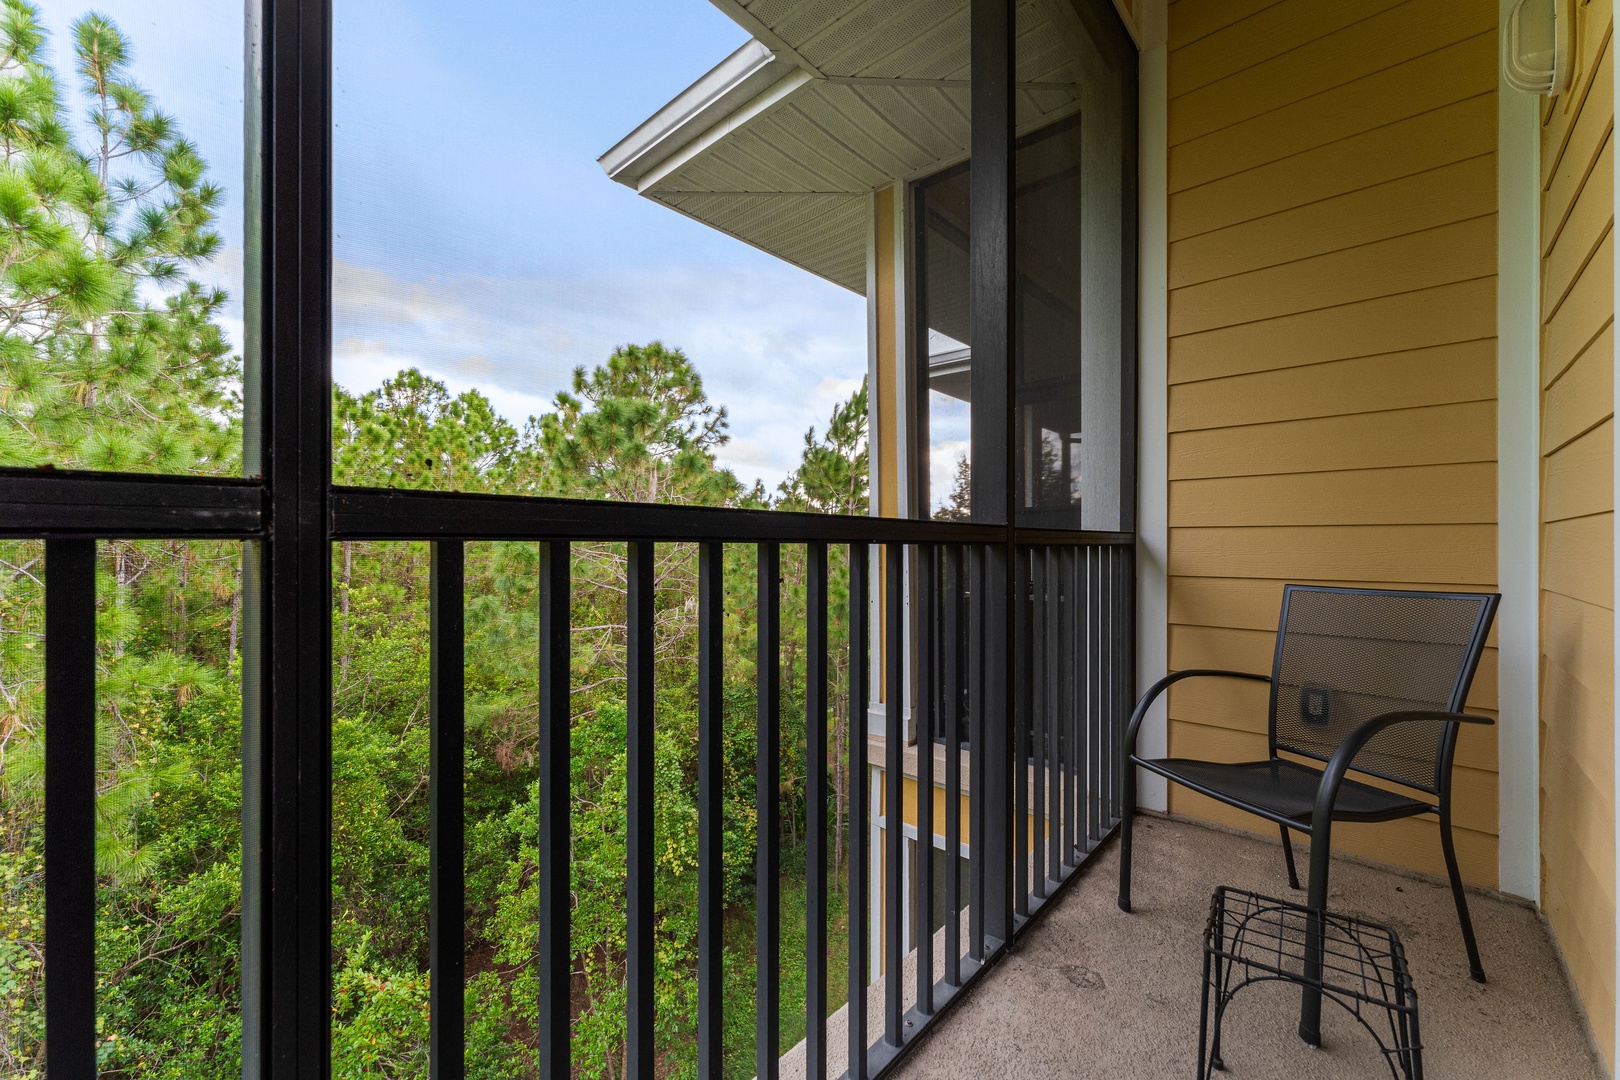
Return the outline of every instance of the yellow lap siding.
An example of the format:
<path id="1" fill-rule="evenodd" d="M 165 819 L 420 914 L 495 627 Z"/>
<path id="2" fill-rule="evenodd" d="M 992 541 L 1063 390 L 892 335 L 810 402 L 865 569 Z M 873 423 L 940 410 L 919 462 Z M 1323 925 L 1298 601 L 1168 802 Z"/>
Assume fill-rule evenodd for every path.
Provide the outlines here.
<path id="1" fill-rule="evenodd" d="M 1544 694 L 1558 681 L 1572 681 L 1601 700 L 1612 701 L 1614 696 L 1613 612 L 1611 608 L 1550 592 L 1543 592 L 1541 599 L 1543 663 L 1558 667 L 1557 679 L 1543 681 Z M 1602 738 L 1609 739 L 1613 736 L 1605 729 Z"/>
<path id="2" fill-rule="evenodd" d="M 1170 485 L 1169 519 L 1172 526 L 1200 527 L 1275 525 L 1336 525 L 1348 514 L 1368 524 L 1494 523 L 1496 512 L 1496 466 L 1492 462 L 1319 473 L 1304 473 L 1178 481 Z"/>
<path id="3" fill-rule="evenodd" d="M 1542 903 L 1605 1055 L 1614 1064 L 1615 937 L 1613 530 L 1613 99 L 1612 10 L 1610 0 L 1577 7 L 1575 81 L 1569 91 L 1545 103 L 1541 136 L 1541 448 L 1542 452 L 1539 747 Z"/>
<path id="4" fill-rule="evenodd" d="M 1613 986 L 1613 962 L 1615 947 L 1613 922 L 1580 918 L 1581 914 L 1597 894 L 1600 881 L 1589 872 L 1576 881 L 1563 874 L 1554 874 L 1554 861 L 1543 858 L 1543 878 L 1554 877 L 1554 883 L 1543 890 L 1543 910 L 1554 929 L 1559 949 L 1584 1004 L 1595 1042 L 1606 1054 L 1613 1053 L 1615 1009 Z"/>
<path id="5" fill-rule="evenodd" d="M 1170 21 L 1168 44 L 1170 49 L 1177 50 L 1217 32 L 1241 20 L 1279 4 L 1284 0 L 1176 0 L 1174 18 Z"/>
<path id="6" fill-rule="evenodd" d="M 1496 215 L 1492 214 L 1414 232 L 1354 248 L 1223 277 L 1172 291 L 1169 309 L 1170 333 L 1176 336 L 1350 304 L 1495 274 Z"/>
<path id="7" fill-rule="evenodd" d="M 1544 379 L 1547 372 L 1561 370 L 1564 365 L 1607 327 L 1613 316 L 1613 238 L 1611 229 L 1604 237 L 1598 248 L 1556 311 L 1547 319 L 1544 330 L 1542 360 Z"/>
<path id="8" fill-rule="evenodd" d="M 1543 526 L 1543 588 L 1547 591 L 1612 610 L 1614 590 L 1613 555 L 1613 513 L 1549 522 Z"/>
<path id="9" fill-rule="evenodd" d="M 1173 385 L 1169 391 L 1169 425 L 1172 432 L 1384 411 L 1491 399 L 1495 397 L 1495 339 L 1483 339 L 1312 365 L 1291 366 L 1236 376 Z"/>
<path id="10" fill-rule="evenodd" d="M 1481 35 L 1330 91 L 1170 148 L 1170 186 L 1171 240 L 1255 216 L 1252 205 L 1268 212 L 1347 191 L 1495 150 L 1495 75 L 1481 76 L 1482 61 L 1495 56 L 1495 33 Z M 1297 178 L 1305 187 L 1292 197 L 1284 178 Z"/>
<path id="11" fill-rule="evenodd" d="M 1170 59 L 1171 124 L 1169 543 L 1170 666 L 1270 671 L 1282 585 L 1288 581 L 1413 588 L 1493 589 L 1496 568 L 1496 5 L 1485 0 L 1328 5 L 1287 0 L 1216 27 L 1209 7 Z M 1266 691 L 1262 685 L 1201 681 L 1178 686 L 1170 695 L 1171 753 L 1232 759 L 1265 753 Z M 1494 728 L 1462 733 L 1457 762 L 1459 841 L 1465 876 L 1488 885 L 1496 882 L 1497 752 Z M 1443 871 L 1435 823 L 1418 820 L 1340 831 L 1338 843 L 1350 850 L 1434 872 Z M 1497 704 L 1495 648 L 1489 648 L 1468 705 L 1489 713 Z M 1175 791 L 1172 808 L 1251 828 L 1256 820 Z"/>
<path id="12" fill-rule="evenodd" d="M 1590 180 L 1581 187 L 1580 195 L 1555 242 L 1548 249 L 1544 263 L 1542 289 L 1542 311 L 1549 314 L 1555 313 L 1568 296 L 1612 226 L 1614 202 L 1612 136 L 1607 136 Z"/>
<path id="13" fill-rule="evenodd" d="M 1181 528 L 1171 549 L 1168 571 L 1173 575 L 1223 576 L 1238 575 L 1294 578 L 1376 578 L 1380 580 L 1461 583 L 1495 579 L 1496 539 L 1494 525 L 1433 525 L 1399 526 L 1360 525 L 1352 526 L 1287 526 L 1256 528 Z"/>
<path id="14" fill-rule="evenodd" d="M 1319 0 L 1285 0 L 1232 25 L 1228 25 L 1179 50 L 1168 86 L 1169 97 L 1175 98 L 1280 57 L 1367 18 L 1401 5 L 1405 0 L 1341 0 L 1326 11 L 1319 10 Z"/>
<path id="15" fill-rule="evenodd" d="M 1495 461 L 1495 398 L 1487 401 L 1217 429 L 1172 433 L 1170 440 L 1170 476 L 1172 480 L 1200 477 L 1395 467 L 1403 465 Z"/>
<path id="16" fill-rule="evenodd" d="M 1331 90 L 1495 28 L 1497 6 L 1490 0 L 1410 0 L 1347 26 L 1335 26 L 1340 13 L 1354 6 L 1344 0 L 1327 6 L 1316 0 L 1298 0 L 1288 9 L 1304 23 L 1303 34 L 1318 28 L 1323 35 L 1268 60 L 1242 69 L 1214 83 L 1172 99 L 1170 118 L 1170 144 L 1175 145 Z M 1184 65 L 1179 55 L 1171 66 L 1170 82 L 1174 86 Z M 1243 28 L 1247 37 L 1261 29 L 1256 18 Z M 1364 10 L 1368 0 L 1358 0 Z"/>
<path id="17" fill-rule="evenodd" d="M 1544 190 L 1553 190 L 1559 173 L 1574 169 L 1576 173 L 1575 183 L 1579 182 L 1581 163 L 1571 164 L 1568 149 L 1573 145 L 1583 117 L 1601 127 L 1611 123 L 1612 69 L 1605 63 L 1603 54 L 1612 47 L 1610 28 L 1603 28 L 1598 36 L 1589 35 L 1583 25 L 1579 52 L 1591 55 L 1591 61 L 1580 64 L 1569 89 L 1558 97 L 1544 117 L 1541 140 L 1541 177 Z M 1589 100 L 1594 102 L 1595 116 L 1586 116 L 1585 104 Z M 1582 12 L 1583 22 L 1592 26 L 1590 12 Z M 1567 207 L 1567 196 L 1564 207 L 1554 209 L 1554 214 Z"/>
<path id="18" fill-rule="evenodd" d="M 1548 386 L 1543 402 L 1542 429 L 1542 453 L 1549 454 L 1594 428 L 1611 414 L 1613 398 L 1614 348 L 1612 320 L 1602 333 L 1565 368 L 1556 373 L 1554 382 Z"/>
<path id="19" fill-rule="evenodd" d="M 1251 323 L 1173 337 L 1168 348 L 1170 381 L 1175 383 L 1415 349 L 1444 344 L 1495 337 L 1495 271 L 1472 280 Z"/>
<path id="20" fill-rule="evenodd" d="M 1613 421 L 1611 416 L 1596 428 L 1546 457 L 1543 474 L 1543 520 L 1549 522 L 1605 514 L 1611 510 L 1613 499 L 1614 466 Z"/>
<path id="21" fill-rule="evenodd" d="M 1574 196 L 1586 182 L 1597 160 L 1599 150 L 1612 127 L 1612 120 L 1604 108 L 1580 111 L 1576 121 L 1568 130 L 1561 133 L 1561 142 L 1550 148 L 1546 145 L 1555 137 L 1549 129 L 1543 131 L 1543 162 L 1550 150 L 1561 156 L 1562 165 L 1543 178 L 1545 191 L 1541 209 L 1541 238 L 1544 254 L 1559 237 L 1563 225 L 1575 202 Z M 1596 100 L 1612 100 L 1612 49 L 1605 47 L 1598 69 L 1593 74 L 1591 96 Z"/>
<path id="22" fill-rule="evenodd" d="M 1169 255 L 1169 285 L 1176 288 L 1405 236 L 1415 231 L 1493 214 L 1496 209 L 1496 156 L 1487 152 L 1468 159 L 1182 240 L 1171 245 Z"/>

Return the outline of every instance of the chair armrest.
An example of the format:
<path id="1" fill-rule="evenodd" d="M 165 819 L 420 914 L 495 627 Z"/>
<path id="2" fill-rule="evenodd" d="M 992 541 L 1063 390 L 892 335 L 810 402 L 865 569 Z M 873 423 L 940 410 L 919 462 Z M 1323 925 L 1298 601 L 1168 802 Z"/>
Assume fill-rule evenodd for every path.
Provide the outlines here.
<path id="1" fill-rule="evenodd" d="M 1220 669 L 1183 669 L 1161 678 L 1143 694 L 1137 703 L 1128 723 L 1124 744 L 1127 759 L 1135 755 L 1139 729 L 1154 700 L 1173 684 L 1185 679 L 1195 677 L 1224 677 L 1258 681 L 1270 683 L 1270 676 L 1261 674 Z"/>
<path id="2" fill-rule="evenodd" d="M 1377 716 L 1359 725 L 1344 738 L 1329 759 L 1320 781 L 1313 809 L 1311 832 L 1312 837 L 1309 906 L 1320 908 L 1325 905 L 1328 850 L 1326 839 L 1330 835 L 1333 808 L 1346 773 L 1359 753 L 1372 738 L 1384 730 L 1399 723 L 1417 722 L 1492 725 L 1492 718 L 1471 714 L 1436 711 L 1395 711 Z"/>
<path id="3" fill-rule="evenodd" d="M 1395 724 L 1408 722 L 1494 724 L 1491 718 L 1472 714 L 1432 711 L 1395 711 L 1374 717 L 1355 728 L 1343 739 L 1330 758 L 1320 781 L 1313 811 L 1313 830 L 1325 817 L 1329 819 L 1345 774 L 1358 754 L 1373 737 Z"/>

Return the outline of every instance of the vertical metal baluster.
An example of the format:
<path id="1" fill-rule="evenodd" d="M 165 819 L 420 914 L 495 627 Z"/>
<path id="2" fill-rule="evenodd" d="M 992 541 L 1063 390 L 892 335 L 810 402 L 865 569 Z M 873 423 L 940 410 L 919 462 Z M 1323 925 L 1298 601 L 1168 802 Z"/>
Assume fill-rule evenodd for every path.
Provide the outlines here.
<path id="1" fill-rule="evenodd" d="M 46 542 L 45 653 L 45 968 L 46 1042 L 51 1080 L 92 1080 L 96 1075 L 96 963 L 95 959 L 96 839 L 96 543 L 92 540 L 52 540 Z"/>
<path id="2" fill-rule="evenodd" d="M 884 928 L 885 1038 L 891 1047 L 903 1045 L 903 1007 L 901 970 L 903 950 L 904 906 L 902 902 L 904 842 L 903 804 L 904 706 L 905 698 L 904 681 L 904 545 L 892 543 L 885 545 L 884 664 L 885 702 L 884 839 Z"/>
<path id="3" fill-rule="evenodd" d="M 918 879 L 913 887 L 917 917 L 917 1011 L 924 1016 L 933 1014 L 933 934 L 930 926 L 934 891 L 933 853 L 934 821 L 934 746 L 933 733 L 937 687 L 934 657 L 939 640 L 935 619 L 935 548 L 931 545 L 916 546 L 916 581 L 912 584 L 916 605 L 914 625 L 916 663 L 914 724 L 917 750 Z"/>
<path id="4" fill-rule="evenodd" d="M 1011 659 L 1015 670 L 1008 675 L 1015 679 L 1012 697 L 1014 704 L 1011 718 L 1013 758 L 1011 772 L 1013 811 L 1013 902 L 1015 915 L 1027 917 L 1029 892 L 1030 778 L 1029 742 L 1031 711 L 1029 666 L 1033 652 L 1030 639 L 1031 587 L 1028 549 L 1019 548 L 1012 551 L 1009 556 L 1014 560 L 1012 612 L 1014 643 Z"/>
<path id="5" fill-rule="evenodd" d="M 1068 811 L 1066 819 L 1064 840 L 1067 862 L 1072 867 L 1079 864 L 1078 844 L 1084 833 L 1084 805 L 1081 800 L 1085 759 L 1083 742 L 1080 738 L 1082 709 L 1080 695 L 1083 684 L 1081 665 L 1083 634 L 1081 630 L 1082 591 L 1079 569 L 1080 547 L 1066 549 L 1063 558 L 1066 576 L 1066 605 L 1064 613 L 1064 640 L 1061 653 L 1064 663 L 1065 691 L 1064 695 L 1065 729 L 1068 745 L 1066 787 Z"/>
<path id="6" fill-rule="evenodd" d="M 1015 549 L 1010 542 L 985 546 L 986 623 L 984 673 L 986 707 L 982 798 L 976 795 L 973 803 L 984 806 L 985 948 L 992 955 L 1011 945 L 1017 925 L 1014 909 L 1014 893 L 1022 891 L 1014 873 L 1014 826 L 1011 817 L 1015 791 L 1024 786 L 1025 776 L 1018 776 L 1013 695 L 1017 656 L 1011 646 L 1016 607 L 1012 593 L 1015 567 L 1009 563 Z"/>
<path id="7" fill-rule="evenodd" d="M 1046 785 L 1049 790 L 1050 822 L 1046 825 L 1049 877 L 1053 882 L 1062 882 L 1064 875 L 1062 869 L 1062 837 L 1065 824 L 1064 789 L 1061 730 L 1062 714 L 1062 674 L 1064 670 L 1061 648 L 1061 556 L 1058 549 L 1047 547 L 1044 552 L 1046 597 L 1045 610 L 1046 627 L 1042 652 L 1045 666 L 1046 700 Z"/>
<path id="8" fill-rule="evenodd" d="M 1113 684 L 1113 635 L 1111 577 L 1112 547 L 1106 546 L 1099 549 L 1099 587 L 1100 614 L 1098 623 L 1099 639 L 1099 679 L 1100 701 L 1098 720 L 1100 767 L 1099 777 L 1102 815 L 1100 821 L 1100 830 L 1105 834 L 1114 824 L 1112 781 L 1113 773 L 1111 727 Z"/>
<path id="9" fill-rule="evenodd" d="M 1088 776 L 1090 811 L 1089 842 L 1094 845 L 1107 829 L 1104 820 L 1102 775 L 1104 766 L 1102 731 L 1104 712 L 1102 689 L 1104 685 L 1102 667 L 1104 626 L 1100 569 L 1103 548 L 1091 545 L 1087 549 L 1087 631 L 1088 641 L 1086 663 L 1088 684 L 1087 705 L 1087 740 L 1092 752 Z"/>
<path id="10" fill-rule="evenodd" d="M 1105 549 L 1109 556 L 1104 580 L 1108 593 L 1103 610 L 1103 624 L 1108 629 L 1102 639 L 1108 644 L 1108 689 L 1103 710 L 1103 759 L 1108 765 L 1104 780 L 1108 813 L 1105 819 L 1105 829 L 1111 829 L 1119 819 L 1119 756 L 1116 752 L 1115 727 L 1119 709 L 1119 549 L 1111 544 Z"/>
<path id="11" fill-rule="evenodd" d="M 849 600 L 848 805 L 849 809 L 847 926 L 848 990 L 848 1080 L 867 1080 L 867 1019 L 866 996 L 869 962 L 868 800 L 867 707 L 869 695 L 869 640 L 870 552 L 866 543 L 849 544 Z"/>
<path id="12" fill-rule="evenodd" d="M 698 773 L 699 823 L 698 827 L 699 867 L 698 902 L 698 1074 L 705 1077 L 720 1075 L 723 1068 L 723 970 L 725 901 L 723 857 L 724 849 L 724 545 L 719 543 L 706 543 L 699 546 Z"/>
<path id="13" fill-rule="evenodd" d="M 986 580 L 988 573 L 987 546 L 975 545 L 969 548 L 968 669 L 969 699 L 969 828 L 970 836 L 968 957 L 981 962 L 985 959 L 986 860 L 986 722 L 987 688 L 984 668 L 987 613 Z"/>
<path id="14" fill-rule="evenodd" d="M 627 1072 L 630 1080 L 652 1080 L 655 1068 L 655 981 L 654 894 L 655 854 L 654 840 L 655 672 L 654 629 L 655 545 L 643 540 L 628 545 L 627 620 L 627 782 L 628 790 L 627 853 Z"/>
<path id="15" fill-rule="evenodd" d="M 1031 773 L 1030 876 L 1032 897 L 1044 899 L 1046 894 L 1046 829 L 1048 805 L 1046 780 L 1051 763 L 1046 753 L 1047 724 L 1046 719 L 1047 701 L 1045 679 L 1048 662 L 1045 621 L 1047 579 L 1043 549 L 1033 548 L 1029 550 L 1031 587 L 1028 605 L 1028 630 L 1029 657 L 1025 665 L 1029 685 L 1025 695 L 1029 705 Z"/>
<path id="16" fill-rule="evenodd" d="M 955 544 L 944 548 L 946 590 L 944 595 L 943 626 L 944 700 L 941 714 L 945 735 L 945 890 L 944 979 L 950 986 L 960 986 L 960 934 L 961 884 L 960 875 L 961 821 L 961 739 L 963 718 L 961 708 L 962 674 L 958 659 L 963 597 L 962 582 L 962 549 Z"/>
<path id="17" fill-rule="evenodd" d="M 460 1080 L 465 1070 L 464 1002 L 465 992 L 464 812 L 463 808 L 465 637 L 464 595 L 465 551 L 461 541 L 433 542 L 430 571 L 430 731 L 429 802 L 430 850 L 430 1072 L 434 1080 Z"/>
<path id="18" fill-rule="evenodd" d="M 808 1080 L 825 1080 L 827 1069 L 826 1023 L 827 991 L 827 812 L 828 808 L 827 589 L 827 544 L 811 543 L 806 546 L 806 677 L 805 692 L 807 839 L 806 958 L 806 1073 Z"/>
<path id="19" fill-rule="evenodd" d="M 756 668 L 757 719 L 756 740 L 756 857 L 755 880 L 756 922 L 755 944 L 756 964 L 756 1077 L 760 1080 L 775 1080 L 778 1074 L 780 1018 L 780 783 L 780 547 L 774 543 L 760 543 L 757 550 L 757 592 L 758 622 Z"/>
<path id="20" fill-rule="evenodd" d="M 1122 548 L 1123 573 L 1122 604 L 1124 626 L 1121 695 L 1115 721 L 1115 744 L 1119 749 L 1120 768 L 1119 791 L 1125 790 L 1123 771 L 1125 767 L 1123 744 L 1125 728 L 1137 694 L 1136 554 L 1134 545 Z"/>
<path id="21" fill-rule="evenodd" d="M 1122 818 L 1124 762 L 1120 750 L 1126 713 L 1129 708 L 1129 670 L 1132 625 L 1129 612 L 1132 605 L 1127 590 L 1130 577 L 1129 559 L 1131 552 L 1122 545 L 1115 545 L 1114 550 L 1114 611 L 1113 620 L 1116 630 L 1114 637 L 1114 706 L 1111 712 L 1109 729 L 1114 767 L 1112 789 L 1114 797 L 1113 821 Z"/>
<path id="22" fill-rule="evenodd" d="M 571 740 L 571 549 L 567 541 L 540 544 L 539 644 L 540 648 L 539 778 L 542 786 L 539 807 L 539 984 L 538 1015 L 539 1061 L 542 1077 L 567 1077 L 571 1075 Z"/>

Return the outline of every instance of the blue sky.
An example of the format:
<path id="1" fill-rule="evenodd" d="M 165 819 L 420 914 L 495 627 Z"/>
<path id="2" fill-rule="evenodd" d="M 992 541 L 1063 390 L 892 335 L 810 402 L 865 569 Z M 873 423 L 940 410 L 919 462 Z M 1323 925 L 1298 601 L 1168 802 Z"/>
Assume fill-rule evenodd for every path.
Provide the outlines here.
<path id="1" fill-rule="evenodd" d="M 659 339 L 685 350 L 702 372 L 711 399 L 730 408 L 733 440 L 721 457 L 745 479 L 775 484 L 796 462 L 805 427 L 824 424 L 833 405 L 854 389 L 865 370 L 865 300 L 637 196 L 606 178 L 595 158 L 747 38 L 706 0 L 553 0 L 456 5 L 412 0 L 336 0 L 334 376 L 349 390 L 366 390 L 404 366 L 419 366 L 458 390 L 477 386 L 515 423 L 544 410 L 576 365 L 600 363 L 615 345 Z M 136 77 L 197 143 L 229 195 L 221 222 L 228 249 L 208 276 L 240 293 L 242 77 L 241 6 L 219 0 L 51 0 L 42 5 L 59 69 L 66 58 L 69 23 L 91 6 L 112 16 L 133 40 Z M 227 327 L 239 341 L 239 313 Z"/>

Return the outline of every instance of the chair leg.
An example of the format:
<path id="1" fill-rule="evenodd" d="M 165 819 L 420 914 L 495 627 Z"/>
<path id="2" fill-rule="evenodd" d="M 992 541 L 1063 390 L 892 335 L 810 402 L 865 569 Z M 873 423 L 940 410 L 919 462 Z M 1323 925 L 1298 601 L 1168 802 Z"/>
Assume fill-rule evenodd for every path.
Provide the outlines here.
<path id="1" fill-rule="evenodd" d="M 1325 937 L 1325 923 L 1323 917 L 1327 913 L 1328 887 L 1331 852 L 1331 819 L 1314 823 L 1310 838 L 1311 842 L 1304 951 L 1301 1016 L 1298 1031 L 1300 1038 L 1310 1047 L 1319 1048 Z"/>
<path id="2" fill-rule="evenodd" d="M 1294 854 L 1291 843 L 1290 831 L 1287 826 L 1279 824 L 1282 844 L 1285 856 L 1289 885 L 1291 889 L 1298 891 L 1301 887 L 1298 879 Z"/>
<path id="3" fill-rule="evenodd" d="M 1451 887 L 1465 944 L 1472 980 L 1481 984 L 1486 982 L 1456 856 L 1451 826 L 1449 798 L 1442 801 L 1440 824 L 1442 846 Z"/>
<path id="4" fill-rule="evenodd" d="M 1121 844 L 1118 901 L 1119 910 L 1129 913 L 1131 909 L 1132 837 L 1136 798 L 1135 766 L 1127 756 L 1124 769 L 1120 831 Z"/>

